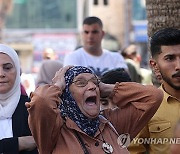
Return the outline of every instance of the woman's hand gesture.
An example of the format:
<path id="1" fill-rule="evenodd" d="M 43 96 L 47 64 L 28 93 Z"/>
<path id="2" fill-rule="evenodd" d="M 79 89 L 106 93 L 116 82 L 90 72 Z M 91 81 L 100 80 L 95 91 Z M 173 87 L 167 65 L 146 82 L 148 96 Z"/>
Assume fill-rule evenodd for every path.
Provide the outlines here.
<path id="1" fill-rule="evenodd" d="M 99 85 L 100 93 L 101 98 L 105 98 L 109 97 L 113 90 L 115 85 L 113 84 L 106 84 L 102 82 L 101 81 Z"/>
<path id="2" fill-rule="evenodd" d="M 60 69 L 60 70 L 56 72 L 55 76 L 52 80 L 53 84 L 57 86 L 61 89 L 64 90 L 64 89 L 66 85 L 64 76 L 67 70 L 71 68 L 73 66 L 66 66 Z"/>

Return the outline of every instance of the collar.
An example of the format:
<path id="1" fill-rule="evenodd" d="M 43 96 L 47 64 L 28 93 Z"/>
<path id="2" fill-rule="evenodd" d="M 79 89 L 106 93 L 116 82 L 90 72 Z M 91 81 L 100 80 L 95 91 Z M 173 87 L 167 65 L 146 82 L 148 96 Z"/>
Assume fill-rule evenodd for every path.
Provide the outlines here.
<path id="1" fill-rule="evenodd" d="M 161 89 L 163 91 L 164 97 L 163 99 L 168 103 L 171 103 L 173 99 L 174 100 L 175 100 L 179 102 L 176 97 L 173 96 L 166 92 L 163 87 L 163 84 L 160 84 L 162 85 L 158 88 Z"/>

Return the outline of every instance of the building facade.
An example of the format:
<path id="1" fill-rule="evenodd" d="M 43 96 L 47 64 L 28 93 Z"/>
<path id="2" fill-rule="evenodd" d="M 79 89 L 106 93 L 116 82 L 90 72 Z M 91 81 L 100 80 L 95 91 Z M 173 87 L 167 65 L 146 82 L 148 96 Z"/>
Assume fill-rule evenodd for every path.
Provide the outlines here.
<path id="1" fill-rule="evenodd" d="M 58 55 L 60 60 L 63 60 L 63 56 L 67 53 L 73 50 L 76 46 L 80 44 L 79 36 L 82 26 L 83 19 L 88 16 L 97 16 L 101 18 L 104 24 L 104 29 L 107 34 L 103 42 L 103 46 L 111 50 L 119 50 L 126 46 L 132 42 L 136 42 L 140 44 L 144 44 L 147 42 L 141 37 L 145 37 L 146 31 L 145 21 L 144 17 L 141 16 L 145 14 L 142 5 L 144 0 L 52 0 L 13 0 L 13 9 L 11 13 L 8 17 L 6 21 L 6 26 L 3 32 L 3 42 L 4 42 L 12 46 L 19 54 L 22 66 L 22 70 L 25 72 L 29 72 L 33 71 L 34 65 L 39 66 L 41 59 L 42 59 L 41 54 L 44 48 L 48 47 L 52 47 L 56 51 Z"/>

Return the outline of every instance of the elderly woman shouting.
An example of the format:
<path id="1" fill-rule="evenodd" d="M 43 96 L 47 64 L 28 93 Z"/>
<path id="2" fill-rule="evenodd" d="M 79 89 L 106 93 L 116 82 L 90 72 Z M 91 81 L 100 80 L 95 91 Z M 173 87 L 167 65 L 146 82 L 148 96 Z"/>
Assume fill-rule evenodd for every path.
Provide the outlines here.
<path id="1" fill-rule="evenodd" d="M 115 154 L 124 153 L 122 154 L 128 153 L 124 143 L 119 141 L 120 140 L 119 135 L 125 134 L 129 134 L 130 139 L 132 140 L 154 114 L 158 108 L 162 100 L 162 92 L 154 87 L 152 86 L 145 86 L 135 83 L 130 82 L 124 83 L 116 83 L 115 85 L 105 84 L 99 81 L 99 79 L 94 75 L 90 69 L 80 66 L 70 67 L 66 66 L 58 71 L 54 77 L 52 85 L 39 86 L 31 96 L 31 102 L 26 104 L 30 115 L 29 120 L 30 128 L 35 139 L 40 154 L 97 154 L 111 153 Z M 101 115 L 100 113 L 100 97 L 108 97 L 119 107 L 113 110 L 107 109 Z"/>

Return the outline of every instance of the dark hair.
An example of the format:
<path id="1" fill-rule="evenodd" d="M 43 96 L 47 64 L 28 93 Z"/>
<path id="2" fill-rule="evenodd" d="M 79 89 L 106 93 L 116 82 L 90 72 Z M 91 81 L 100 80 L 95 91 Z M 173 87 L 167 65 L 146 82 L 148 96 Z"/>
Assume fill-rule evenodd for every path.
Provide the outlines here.
<path id="1" fill-rule="evenodd" d="M 125 49 L 122 49 L 121 54 L 124 58 L 127 58 L 127 54 L 126 51 L 127 47 L 123 48 Z"/>
<path id="2" fill-rule="evenodd" d="M 161 46 L 165 46 L 176 45 L 180 44 L 180 30 L 178 29 L 170 28 L 166 28 L 161 30 L 160 30 L 155 33 L 152 37 L 151 39 L 150 37 L 150 46 L 151 56 L 154 57 L 161 53 Z"/>
<path id="3" fill-rule="evenodd" d="M 87 24 L 86 25 L 96 24 L 96 23 L 100 25 L 102 27 L 103 27 L 103 23 L 102 23 L 101 19 L 97 18 L 99 17 L 91 16 L 93 17 L 86 17 L 83 22 L 83 25 Z"/>
<path id="4" fill-rule="evenodd" d="M 107 72 L 102 75 L 101 80 L 103 83 L 110 84 L 115 84 L 117 82 L 131 82 L 131 79 L 129 75 L 125 70 L 126 69 L 120 68 L 116 69 L 114 69 Z"/>
<path id="5" fill-rule="evenodd" d="M 136 50 L 132 50 L 132 47 L 135 47 L 136 49 L 137 46 L 135 44 L 131 44 L 127 46 L 123 49 L 122 49 L 121 53 L 124 58 L 128 58 L 130 54 L 135 54 L 138 52 Z M 134 49 L 134 48 L 133 48 L 133 49 Z"/>

